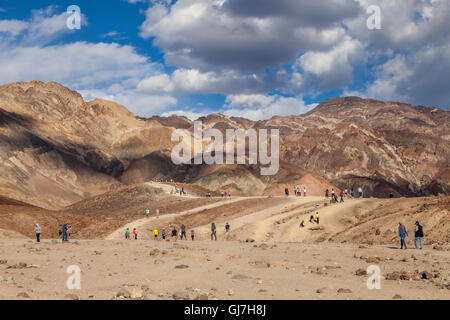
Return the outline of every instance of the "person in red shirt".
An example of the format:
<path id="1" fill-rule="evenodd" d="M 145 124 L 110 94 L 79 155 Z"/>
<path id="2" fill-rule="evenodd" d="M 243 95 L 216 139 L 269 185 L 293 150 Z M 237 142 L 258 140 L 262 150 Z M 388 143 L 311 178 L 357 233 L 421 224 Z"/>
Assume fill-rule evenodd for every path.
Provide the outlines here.
<path id="1" fill-rule="evenodd" d="M 342 189 L 340 192 L 340 202 L 344 202 L 344 192 Z"/>

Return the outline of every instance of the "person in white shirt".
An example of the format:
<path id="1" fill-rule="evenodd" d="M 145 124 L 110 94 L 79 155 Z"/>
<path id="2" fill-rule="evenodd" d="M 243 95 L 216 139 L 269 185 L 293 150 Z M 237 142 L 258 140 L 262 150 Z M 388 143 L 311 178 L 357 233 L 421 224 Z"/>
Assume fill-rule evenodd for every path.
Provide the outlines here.
<path id="1" fill-rule="evenodd" d="M 35 228 L 36 238 L 37 242 L 40 242 L 41 226 L 40 228 L 39 224 L 36 224 Z"/>

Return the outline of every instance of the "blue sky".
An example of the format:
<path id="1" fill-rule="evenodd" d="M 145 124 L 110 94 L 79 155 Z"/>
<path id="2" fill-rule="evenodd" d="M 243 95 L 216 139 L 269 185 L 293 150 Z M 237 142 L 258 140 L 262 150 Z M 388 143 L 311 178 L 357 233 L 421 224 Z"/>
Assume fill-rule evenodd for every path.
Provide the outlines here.
<path id="1" fill-rule="evenodd" d="M 302 114 L 330 97 L 352 95 L 445 108 L 449 107 L 450 54 L 448 24 L 450 20 L 450 6 L 448 1 L 440 0 L 369 1 L 361 0 L 308 1 L 304 0 L 247 0 L 157 0 L 77 1 L 2 0 L 0 9 L 0 84 L 16 81 L 42 80 L 59 82 L 81 93 L 86 100 L 100 97 L 121 103 L 138 115 L 148 117 L 155 114 L 167 115 L 175 113 L 194 118 L 211 112 L 220 112 L 230 116 L 241 116 L 257 120 L 279 115 Z M 82 24 L 80 30 L 69 30 L 66 25 L 67 7 L 75 4 L 81 8 Z M 366 8 L 375 3 L 380 9 L 381 29 L 370 30 L 366 25 L 371 15 Z"/>

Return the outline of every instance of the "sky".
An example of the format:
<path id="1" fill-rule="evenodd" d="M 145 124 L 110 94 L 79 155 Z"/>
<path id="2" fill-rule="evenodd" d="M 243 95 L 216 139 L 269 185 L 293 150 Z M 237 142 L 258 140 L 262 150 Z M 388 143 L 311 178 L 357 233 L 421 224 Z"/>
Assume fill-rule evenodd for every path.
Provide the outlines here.
<path id="1" fill-rule="evenodd" d="M 12 82 L 36 80 L 55 81 L 81 93 L 86 101 L 98 98 L 108 99 L 124 105 L 138 116 L 179 114 L 194 119 L 209 113 L 218 113 L 258 120 L 268 119 L 275 115 L 297 115 L 307 112 L 326 99 L 352 95 L 363 97 L 450 109 L 450 0 L 155 0 L 81 0 L 59 1 L 31 0 L 0 0 L 0 85 Z M 80 28 L 68 28 L 76 22 L 66 8 L 76 4 L 80 9 Z"/>

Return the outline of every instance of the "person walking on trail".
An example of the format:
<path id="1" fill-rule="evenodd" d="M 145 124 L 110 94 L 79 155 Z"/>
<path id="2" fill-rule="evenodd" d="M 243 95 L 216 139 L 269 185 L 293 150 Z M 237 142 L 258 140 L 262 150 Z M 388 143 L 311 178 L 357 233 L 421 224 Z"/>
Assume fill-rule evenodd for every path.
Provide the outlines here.
<path id="1" fill-rule="evenodd" d="M 303 188 L 304 197 L 306 197 L 306 187 Z"/>
<path id="2" fill-rule="evenodd" d="M 72 228 L 69 224 L 67 231 L 69 239 L 70 238 L 72 234 Z"/>
<path id="3" fill-rule="evenodd" d="M 405 226 L 401 223 L 399 223 L 399 227 L 398 230 L 399 236 L 401 240 L 401 248 L 399 249 L 403 249 L 403 245 L 406 251 L 407 248 L 406 241 L 405 242 L 405 237 L 409 235 L 408 234 Z"/>
<path id="4" fill-rule="evenodd" d="M 41 228 L 38 223 L 37 225 L 36 223 L 35 228 L 36 240 L 39 244 L 40 240 Z"/>
<path id="5" fill-rule="evenodd" d="M 217 239 L 216 230 L 216 226 L 214 222 L 212 222 L 211 227 L 211 240 L 213 240 L 213 236 L 216 241 Z"/>
<path id="6" fill-rule="evenodd" d="M 175 227 L 172 229 L 172 240 L 174 237 L 176 241 L 177 238 L 177 231 Z"/>
<path id="7" fill-rule="evenodd" d="M 227 222 L 225 226 L 225 230 L 227 234 L 230 230 L 230 226 L 228 222 Z"/>
<path id="8" fill-rule="evenodd" d="M 158 230 L 155 228 L 153 231 L 153 235 L 155 240 L 157 240 L 158 236 Z"/>
<path id="9" fill-rule="evenodd" d="M 130 231 L 128 227 L 125 232 L 125 239 L 128 240 L 130 239 Z"/>
<path id="10" fill-rule="evenodd" d="M 148 218 L 150 214 L 150 211 L 147 207 L 146 212 L 146 217 Z"/>
<path id="11" fill-rule="evenodd" d="M 361 187 L 358 187 L 358 190 L 359 198 L 363 198 L 363 191 Z"/>
<path id="12" fill-rule="evenodd" d="M 331 194 L 332 199 L 334 199 L 335 193 L 334 189 L 332 189 Z"/>
<path id="13" fill-rule="evenodd" d="M 314 216 L 312 215 L 311 214 L 309 222 L 314 223 L 315 219 L 314 221 Z"/>
<path id="14" fill-rule="evenodd" d="M 329 195 L 329 191 L 327 188 L 325 192 L 325 196 L 327 199 Z"/>
<path id="15" fill-rule="evenodd" d="M 423 238 L 424 234 L 423 233 L 423 229 L 421 225 L 420 225 L 418 221 L 416 221 L 415 226 L 415 248 L 418 249 L 418 241 L 420 245 L 420 249 L 423 249 Z"/>
<path id="16" fill-rule="evenodd" d="M 316 223 L 319 224 L 319 214 L 320 213 L 316 212 Z"/>
<path id="17" fill-rule="evenodd" d="M 231 193 L 232 192 L 228 191 L 228 197 L 231 197 Z"/>
<path id="18" fill-rule="evenodd" d="M 58 234 L 60 238 L 62 235 L 63 225 L 60 225 L 58 229 Z"/>
<path id="19" fill-rule="evenodd" d="M 66 242 L 68 241 L 67 236 L 67 224 L 64 224 L 63 227 L 63 235 L 62 242 Z"/>
<path id="20" fill-rule="evenodd" d="M 295 186 L 294 186 L 293 190 L 294 192 L 295 197 L 297 194 L 297 190 Z"/>
<path id="21" fill-rule="evenodd" d="M 181 234 L 180 239 L 182 240 L 184 236 L 185 240 L 187 240 L 186 233 L 186 227 L 183 223 L 181 226 Z"/>
<path id="22" fill-rule="evenodd" d="M 288 196 L 289 196 L 289 189 L 287 188 L 285 188 L 285 195 Z"/>
<path id="23" fill-rule="evenodd" d="M 133 235 L 135 240 L 138 240 L 138 233 L 135 227 L 133 230 Z"/>
<path id="24" fill-rule="evenodd" d="M 193 229 L 192 231 L 191 229 L 191 238 L 193 242 L 194 240 L 195 234 Z"/>
<path id="25" fill-rule="evenodd" d="M 299 226 L 300 227 L 304 227 L 304 220 L 302 220 Z"/>
<path id="26" fill-rule="evenodd" d="M 166 231 L 164 228 L 162 231 L 162 239 L 165 240 L 166 240 Z"/>
<path id="27" fill-rule="evenodd" d="M 344 192 L 342 189 L 340 192 L 340 201 L 341 203 L 344 202 Z"/>
<path id="28" fill-rule="evenodd" d="M 354 197 L 354 188 L 351 188 L 350 194 L 353 199 Z"/>

